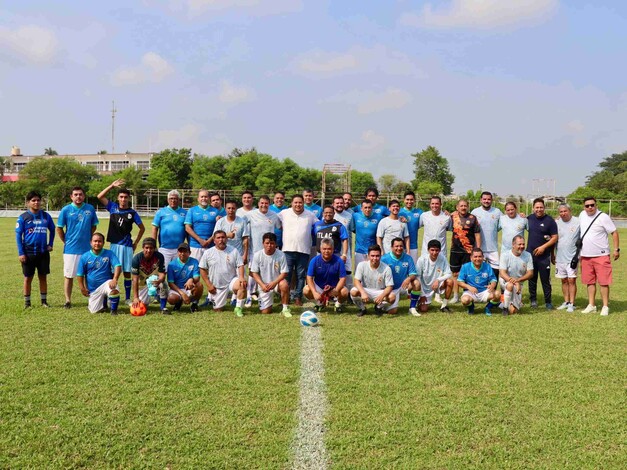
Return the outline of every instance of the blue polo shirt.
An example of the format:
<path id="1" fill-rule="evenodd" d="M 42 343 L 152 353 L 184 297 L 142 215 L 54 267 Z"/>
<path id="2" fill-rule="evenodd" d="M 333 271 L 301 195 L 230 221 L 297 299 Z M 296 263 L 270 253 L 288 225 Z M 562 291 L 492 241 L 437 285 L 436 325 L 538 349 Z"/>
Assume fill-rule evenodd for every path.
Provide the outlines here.
<path id="1" fill-rule="evenodd" d="M 323 288 L 327 285 L 334 287 L 338 284 L 340 279 L 346 277 L 345 265 L 341 258 L 334 254 L 329 262 L 325 261 L 322 257 L 322 255 L 316 255 L 310 262 L 308 267 L 307 276 L 313 277 L 315 283 L 318 287 Z"/>

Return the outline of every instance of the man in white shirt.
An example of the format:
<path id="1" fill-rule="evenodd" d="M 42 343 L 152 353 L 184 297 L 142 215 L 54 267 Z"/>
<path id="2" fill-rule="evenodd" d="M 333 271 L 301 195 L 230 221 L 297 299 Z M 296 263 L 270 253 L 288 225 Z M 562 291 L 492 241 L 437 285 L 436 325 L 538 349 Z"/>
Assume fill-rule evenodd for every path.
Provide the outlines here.
<path id="1" fill-rule="evenodd" d="M 368 260 L 360 262 L 356 268 L 354 279 L 354 286 L 350 292 L 351 298 L 359 310 L 358 316 L 362 316 L 367 313 L 365 305 L 368 301 L 372 301 L 375 305 L 375 314 L 380 315 L 389 308 L 395 301 L 395 296 L 392 292 L 394 285 L 393 277 L 391 269 L 388 265 L 381 263 L 381 248 L 377 245 L 371 245 L 368 250 Z"/>
<path id="2" fill-rule="evenodd" d="M 587 285 L 589 303 L 582 313 L 592 313 L 598 311 L 595 304 L 596 288 L 596 283 L 599 282 L 603 306 L 600 314 L 606 317 L 609 313 L 609 287 L 612 283 L 612 268 L 610 258 L 610 252 L 615 262 L 620 258 L 619 236 L 615 225 L 608 215 L 599 211 L 595 197 L 587 197 L 584 201 L 584 209 L 579 216 L 580 224 L 580 231 L 583 238 L 583 243 L 580 255 L 582 274 L 582 282 Z M 615 250 L 611 251 L 609 244 L 609 237 L 611 233 Z"/>
<path id="3" fill-rule="evenodd" d="M 573 217 L 570 206 L 564 203 L 559 205 L 559 217 L 556 221 L 558 229 L 558 241 L 556 245 L 556 249 L 551 255 L 551 261 L 556 267 L 556 277 L 561 280 L 564 302 L 556 309 L 561 310 L 565 309 L 569 312 L 574 312 L 574 304 L 577 292 L 577 268 L 573 269 L 570 264 L 577 251 L 576 243 L 580 237 L 580 225 L 578 217 Z"/>
<path id="4" fill-rule="evenodd" d="M 503 293 L 503 313 L 504 315 L 517 313 L 522 307 L 522 288 L 524 281 L 529 280 L 533 275 L 533 261 L 530 253 L 525 250 L 525 241 L 523 236 L 517 235 L 512 239 L 512 248 L 502 253 L 499 262 L 499 280 Z"/>

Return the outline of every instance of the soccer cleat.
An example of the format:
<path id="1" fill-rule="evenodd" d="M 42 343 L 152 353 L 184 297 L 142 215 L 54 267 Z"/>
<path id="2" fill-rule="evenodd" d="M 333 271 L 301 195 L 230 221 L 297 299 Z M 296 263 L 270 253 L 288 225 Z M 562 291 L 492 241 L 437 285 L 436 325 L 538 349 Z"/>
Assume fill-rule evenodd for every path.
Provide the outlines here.
<path id="1" fill-rule="evenodd" d="M 176 303 L 173 308 L 173 311 L 180 311 L 182 305 L 182 301 L 180 301 Z"/>
<path id="2" fill-rule="evenodd" d="M 536 300 L 532 300 L 531 303 L 531 308 L 538 308 L 538 304 Z"/>
<path id="3" fill-rule="evenodd" d="M 193 313 L 198 311 L 199 309 L 199 307 L 197 303 L 191 303 L 190 308 L 190 312 Z"/>
<path id="4" fill-rule="evenodd" d="M 32 306 L 30 302 L 28 302 L 24 304 L 24 309 L 30 309 Z"/>
<path id="5" fill-rule="evenodd" d="M 334 312 L 338 313 L 342 313 L 344 310 L 344 309 L 340 302 L 335 302 L 334 311 Z"/>
<path id="6" fill-rule="evenodd" d="M 552 303 L 546 303 L 545 306 L 547 310 L 554 310 L 554 305 L 553 307 Z"/>
<path id="7" fill-rule="evenodd" d="M 474 302 L 470 302 L 472 303 L 467 307 L 467 313 L 472 315 L 473 314 L 475 313 L 475 307 Z"/>
<path id="8" fill-rule="evenodd" d="M 567 308 L 567 312 L 570 313 L 574 312 L 575 308 L 573 304 L 569 304 Z"/>
<path id="9" fill-rule="evenodd" d="M 362 309 L 361 308 L 357 314 L 358 317 L 361 317 L 367 314 L 367 309 L 365 308 Z"/>
<path id="10" fill-rule="evenodd" d="M 418 317 L 422 316 L 421 315 L 416 308 L 413 307 L 409 309 L 409 313 L 413 316 Z"/>
<path id="11" fill-rule="evenodd" d="M 245 302 L 244 305 L 245 308 L 251 308 L 252 306 L 252 298 L 250 297 L 248 297 Z"/>
<path id="12" fill-rule="evenodd" d="M 241 307 L 235 307 L 234 312 L 237 317 L 243 317 L 244 315 L 243 311 Z"/>
<path id="13" fill-rule="evenodd" d="M 161 308 L 161 313 L 165 315 L 169 315 L 172 313 L 167 309 L 169 308 L 163 308 L 162 310 Z"/>
<path id="14" fill-rule="evenodd" d="M 375 305 L 374 309 L 377 316 L 379 316 L 383 315 L 384 311 L 384 309 L 379 305 Z"/>
<path id="15" fill-rule="evenodd" d="M 570 304 L 571 303 L 565 302 L 564 302 L 555 309 L 560 310 L 564 310 L 568 308 Z"/>
<path id="16" fill-rule="evenodd" d="M 200 307 L 205 307 L 210 306 L 211 303 L 212 305 L 211 299 L 208 297 L 206 297 L 204 302 L 201 305 L 200 303 Z"/>
<path id="17" fill-rule="evenodd" d="M 255 293 L 254 292 L 251 296 L 252 300 L 256 302 L 257 300 L 258 302 L 258 295 Z"/>
<path id="18" fill-rule="evenodd" d="M 65 309 L 71 309 L 72 307 L 71 302 L 68 301 L 67 303 L 66 301 L 63 307 Z"/>
<path id="19" fill-rule="evenodd" d="M 41 304 L 42 307 L 45 308 L 49 308 L 49 306 L 47 302 L 48 301 L 42 301 Z"/>
<path id="20" fill-rule="evenodd" d="M 486 306 L 484 310 L 485 315 L 488 316 L 492 316 L 492 315 L 490 307 Z"/>
<path id="21" fill-rule="evenodd" d="M 291 318 L 292 316 L 291 309 L 287 306 L 282 309 L 282 315 L 286 318 Z"/>
<path id="22" fill-rule="evenodd" d="M 232 299 L 230 303 L 232 307 L 235 307 L 237 304 L 237 299 L 235 298 L 233 299 Z"/>
<path id="23" fill-rule="evenodd" d="M 314 309 L 316 312 L 320 312 L 324 309 L 324 305 L 318 304 L 317 303 L 314 307 Z"/>
<path id="24" fill-rule="evenodd" d="M 441 312 L 444 313 L 451 313 L 451 311 L 448 306 L 442 306 L 440 309 Z"/>
<path id="25" fill-rule="evenodd" d="M 597 309 L 598 308 L 594 305 L 589 305 L 584 309 L 583 308 L 582 313 L 596 313 Z"/>
<path id="26" fill-rule="evenodd" d="M 609 307 L 607 306 L 603 306 L 601 310 L 600 316 L 608 316 L 609 314 Z"/>

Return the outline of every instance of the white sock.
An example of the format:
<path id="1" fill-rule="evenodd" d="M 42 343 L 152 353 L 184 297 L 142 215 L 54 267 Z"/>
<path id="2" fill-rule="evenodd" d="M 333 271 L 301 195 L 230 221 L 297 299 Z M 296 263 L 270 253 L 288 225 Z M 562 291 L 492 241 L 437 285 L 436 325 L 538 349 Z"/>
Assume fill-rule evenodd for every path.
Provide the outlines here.
<path id="1" fill-rule="evenodd" d="M 512 292 L 507 290 L 505 290 L 504 295 L 503 307 L 508 310 L 511 303 L 512 296 Z"/>
<path id="2" fill-rule="evenodd" d="M 444 298 L 442 300 L 441 307 L 446 307 L 448 303 L 448 299 Z"/>
<path id="3" fill-rule="evenodd" d="M 363 310 L 365 308 L 364 306 L 363 299 L 362 301 L 361 297 L 355 297 L 351 296 L 352 299 L 354 303 L 358 308 L 359 310 Z"/>
<path id="4" fill-rule="evenodd" d="M 244 299 L 237 299 L 236 302 L 236 307 L 243 307 L 243 305 L 245 301 Z"/>

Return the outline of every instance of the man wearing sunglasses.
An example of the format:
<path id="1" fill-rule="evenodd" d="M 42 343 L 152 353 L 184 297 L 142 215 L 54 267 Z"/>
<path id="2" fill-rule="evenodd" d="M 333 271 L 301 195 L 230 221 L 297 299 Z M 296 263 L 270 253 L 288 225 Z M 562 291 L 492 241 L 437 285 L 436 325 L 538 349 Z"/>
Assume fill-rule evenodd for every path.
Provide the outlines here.
<path id="1" fill-rule="evenodd" d="M 582 275 L 582 283 L 586 284 L 589 302 L 583 313 L 594 313 L 598 310 L 595 304 L 596 284 L 600 285 L 602 304 L 601 315 L 606 317 L 609 313 L 609 287 L 612 283 L 612 268 L 609 256 L 613 256 L 614 262 L 620 258 L 619 235 L 615 225 L 608 215 L 599 211 L 596 199 L 588 196 L 584 201 L 584 209 L 579 216 L 580 226 L 580 232 L 583 237 L 583 243 L 580 254 Z M 610 250 L 609 239 L 610 234 L 612 235 L 614 250 Z"/>

